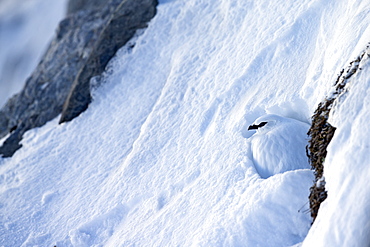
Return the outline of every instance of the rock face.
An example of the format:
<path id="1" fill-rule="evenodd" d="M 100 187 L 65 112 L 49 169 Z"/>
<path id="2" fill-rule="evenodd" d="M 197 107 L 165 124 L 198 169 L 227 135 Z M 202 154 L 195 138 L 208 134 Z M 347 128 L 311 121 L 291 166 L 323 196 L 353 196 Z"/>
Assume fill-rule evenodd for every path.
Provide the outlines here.
<path id="1" fill-rule="evenodd" d="M 68 15 L 76 12 L 82 10 L 97 8 L 99 8 L 103 6 L 108 1 L 104 0 L 70 0 L 68 3 L 67 9 L 67 13 Z"/>
<path id="2" fill-rule="evenodd" d="M 102 73 L 108 62 L 114 55 L 118 49 L 124 45 L 135 34 L 136 30 L 146 27 L 147 23 L 156 13 L 157 0 L 108 0 L 103 5 L 101 0 L 91 1 L 76 0 L 70 3 L 69 16 L 60 23 L 56 36 L 34 72 L 28 79 L 24 88 L 20 93 L 12 97 L 0 111 L 0 138 L 10 134 L 0 148 L 0 156 L 10 157 L 21 147 L 19 143 L 23 135 L 27 130 L 44 125 L 48 121 L 62 113 L 60 123 L 72 120 L 87 108 L 91 100 L 90 91 L 90 79 Z"/>

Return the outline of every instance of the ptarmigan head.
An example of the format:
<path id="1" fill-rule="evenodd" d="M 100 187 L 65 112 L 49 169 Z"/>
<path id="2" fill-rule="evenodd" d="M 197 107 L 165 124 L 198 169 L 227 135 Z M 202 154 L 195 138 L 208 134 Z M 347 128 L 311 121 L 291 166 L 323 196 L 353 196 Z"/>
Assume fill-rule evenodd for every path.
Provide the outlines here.
<path id="1" fill-rule="evenodd" d="M 308 160 L 306 156 L 307 134 L 306 134 L 309 128 L 309 124 L 290 118 L 288 118 L 272 114 L 267 114 L 256 119 L 253 124 L 249 126 L 248 130 L 256 130 L 256 132 L 250 139 L 254 164 L 257 171 L 262 178 L 267 178 L 276 174 L 291 170 L 309 168 Z"/>
<path id="2" fill-rule="evenodd" d="M 253 124 L 248 127 L 248 130 L 256 130 L 258 133 L 265 132 L 273 128 L 275 125 L 287 120 L 287 118 L 273 114 L 266 114 L 256 119 Z"/>

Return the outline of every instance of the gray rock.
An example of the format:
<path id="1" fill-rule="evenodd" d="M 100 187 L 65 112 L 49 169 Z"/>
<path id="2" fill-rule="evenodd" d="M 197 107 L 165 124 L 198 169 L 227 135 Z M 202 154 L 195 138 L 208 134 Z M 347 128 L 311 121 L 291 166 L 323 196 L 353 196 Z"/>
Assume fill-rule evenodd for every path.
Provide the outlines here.
<path id="1" fill-rule="evenodd" d="M 74 13 L 78 11 L 89 9 L 98 8 L 102 7 L 108 1 L 104 0 L 70 0 L 68 3 L 67 9 L 67 13 L 68 15 Z"/>
<path id="2" fill-rule="evenodd" d="M 70 121 L 86 109 L 91 100 L 89 83 L 91 78 L 102 73 L 108 62 L 114 55 L 118 49 L 124 45 L 135 33 L 137 29 L 145 27 L 147 22 L 155 15 L 156 11 L 157 0 L 109 0 L 99 8 L 84 9 L 71 14 L 60 23 L 56 36 L 49 47 L 33 74 L 29 77 L 23 90 L 18 94 L 12 97 L 0 111 L 0 139 L 11 132 L 10 135 L 0 148 L 0 156 L 10 157 L 21 147 L 19 143 L 23 135 L 27 130 L 41 126 L 61 114 L 60 122 Z"/>
<path id="3" fill-rule="evenodd" d="M 72 88 L 64 105 L 60 123 L 72 120 L 74 118 L 86 109 L 91 101 L 90 90 L 90 78 L 101 74 L 109 61 L 114 55 L 116 51 L 130 40 L 138 29 L 145 28 L 147 23 L 155 14 L 155 7 L 157 3 L 152 0 L 132 1 L 124 1 L 116 8 L 115 12 L 108 21 L 105 28 L 100 35 L 94 47 L 94 51 L 79 72 L 72 86 Z"/>

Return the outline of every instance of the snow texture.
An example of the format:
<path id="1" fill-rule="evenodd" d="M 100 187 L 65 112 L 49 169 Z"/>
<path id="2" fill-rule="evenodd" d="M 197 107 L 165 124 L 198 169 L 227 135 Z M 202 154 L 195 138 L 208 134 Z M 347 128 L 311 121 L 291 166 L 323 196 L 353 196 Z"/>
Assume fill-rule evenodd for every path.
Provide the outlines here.
<path id="1" fill-rule="evenodd" d="M 281 169 L 270 171 L 271 164 L 279 163 L 276 152 L 257 150 L 252 145 L 264 145 L 269 133 L 275 133 L 273 148 L 287 155 L 287 160 L 303 157 L 304 130 L 318 103 L 331 91 L 337 73 L 365 48 L 370 36 L 370 3 L 366 1 L 284 0 L 270 1 L 222 0 L 161 0 L 158 12 L 145 31 L 135 41 L 135 47 L 123 47 L 110 63 L 102 79 L 103 84 L 93 91 L 93 101 L 88 110 L 69 123 L 58 125 L 56 119 L 39 128 L 27 132 L 21 149 L 11 158 L 0 159 L 0 245 L 9 246 L 291 246 L 367 246 L 369 242 L 369 202 L 367 181 L 370 174 L 368 141 L 370 137 L 369 120 L 369 64 L 359 65 L 364 68 L 353 81 L 347 95 L 343 98 L 329 121 L 338 129 L 329 147 L 324 171 L 328 195 L 313 226 L 307 210 L 309 189 L 315 177 L 304 162 L 284 163 Z M 282 131 L 276 124 L 269 132 L 259 131 L 255 134 L 247 129 L 255 120 L 268 114 L 279 115 Z M 267 174 L 255 167 L 256 160 L 269 169 Z M 276 145 L 286 146 L 293 150 L 288 155 Z M 280 141 L 279 135 L 287 138 Z"/>

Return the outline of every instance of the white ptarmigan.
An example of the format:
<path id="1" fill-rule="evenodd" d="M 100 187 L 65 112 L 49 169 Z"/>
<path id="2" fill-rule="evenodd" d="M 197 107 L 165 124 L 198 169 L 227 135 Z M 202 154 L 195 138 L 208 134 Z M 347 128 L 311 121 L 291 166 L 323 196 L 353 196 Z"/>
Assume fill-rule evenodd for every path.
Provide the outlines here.
<path id="1" fill-rule="evenodd" d="M 267 114 L 255 120 L 253 124 L 249 126 L 248 130 L 256 130 L 256 133 L 250 137 L 253 159 L 256 170 L 262 178 L 267 178 L 276 174 L 292 170 L 309 168 L 308 159 L 306 155 L 307 133 L 310 126 L 306 123 L 291 118 L 287 118 L 272 114 Z"/>

